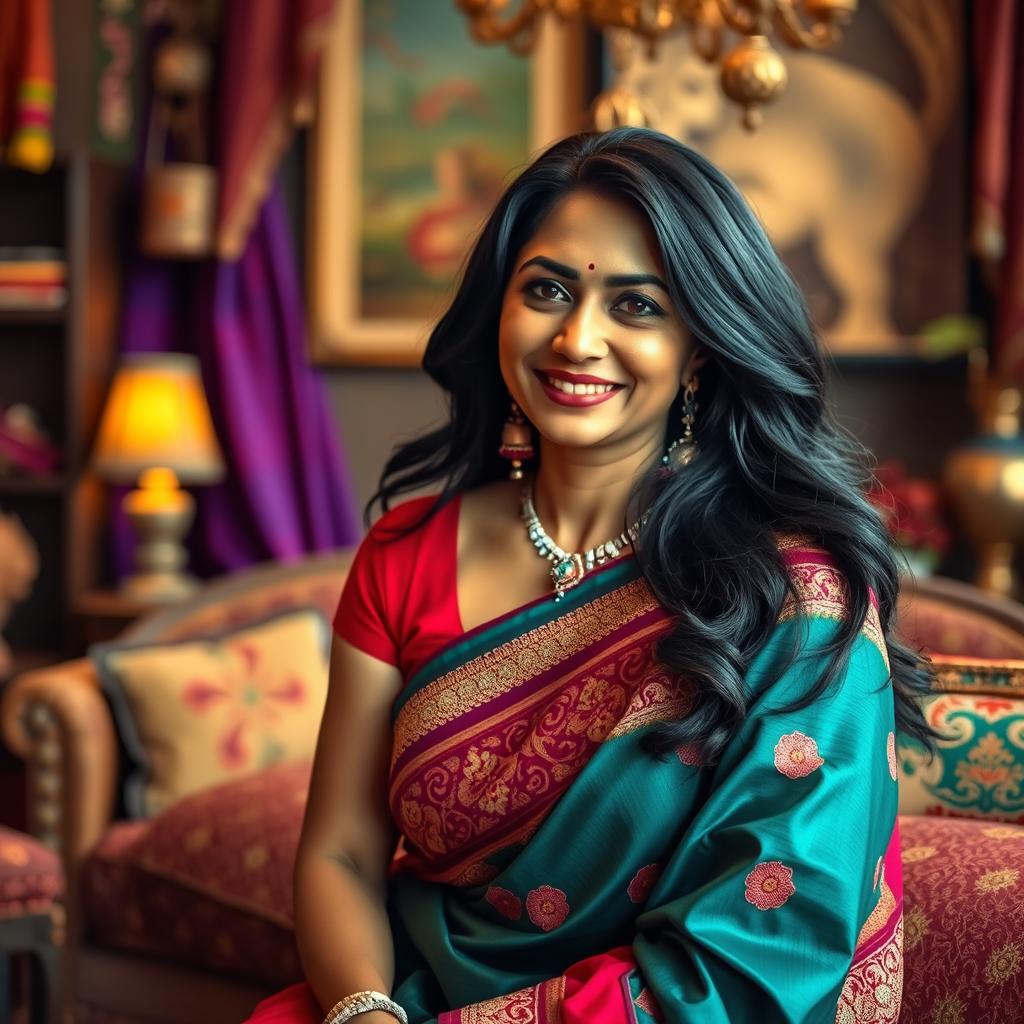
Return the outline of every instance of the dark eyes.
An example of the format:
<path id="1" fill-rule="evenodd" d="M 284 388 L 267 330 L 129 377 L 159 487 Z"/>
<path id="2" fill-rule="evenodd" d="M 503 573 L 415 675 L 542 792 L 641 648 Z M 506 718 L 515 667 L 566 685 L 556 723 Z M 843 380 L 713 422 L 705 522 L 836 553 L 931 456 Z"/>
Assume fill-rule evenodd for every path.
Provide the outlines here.
<path id="1" fill-rule="evenodd" d="M 626 293 L 620 297 L 612 308 L 632 318 L 647 318 L 664 315 L 663 310 L 653 301 L 638 293 Z M 572 301 L 572 297 L 560 283 L 549 279 L 540 279 L 527 284 L 524 290 L 528 295 L 546 302 L 560 303 Z"/>

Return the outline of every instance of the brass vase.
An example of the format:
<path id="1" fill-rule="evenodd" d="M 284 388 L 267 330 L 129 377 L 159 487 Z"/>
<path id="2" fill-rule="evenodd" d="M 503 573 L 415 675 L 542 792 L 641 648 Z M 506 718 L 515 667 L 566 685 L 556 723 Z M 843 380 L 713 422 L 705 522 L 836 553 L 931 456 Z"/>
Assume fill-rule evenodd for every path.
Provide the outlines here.
<path id="1" fill-rule="evenodd" d="M 953 451 L 946 461 L 944 481 L 960 524 L 977 553 L 979 561 L 975 582 L 982 589 L 1019 600 L 1023 595 L 1014 562 L 1019 546 L 1024 540 L 1024 439 L 1021 435 L 1022 391 L 1021 387 L 991 382 L 987 388 L 981 412 L 980 434 Z"/>

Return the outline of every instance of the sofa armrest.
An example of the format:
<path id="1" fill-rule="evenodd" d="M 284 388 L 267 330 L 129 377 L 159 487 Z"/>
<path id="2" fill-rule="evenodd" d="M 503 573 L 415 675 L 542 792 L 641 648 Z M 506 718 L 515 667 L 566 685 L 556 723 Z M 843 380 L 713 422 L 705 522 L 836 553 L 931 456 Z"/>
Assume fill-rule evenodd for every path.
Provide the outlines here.
<path id="1" fill-rule="evenodd" d="M 69 889 L 74 887 L 79 864 L 111 824 L 117 783 L 118 749 L 114 722 L 89 659 L 79 659 L 19 675 L 6 686 L 0 706 L 0 729 L 9 748 L 27 763 L 29 829 L 62 857 L 67 873 Z"/>

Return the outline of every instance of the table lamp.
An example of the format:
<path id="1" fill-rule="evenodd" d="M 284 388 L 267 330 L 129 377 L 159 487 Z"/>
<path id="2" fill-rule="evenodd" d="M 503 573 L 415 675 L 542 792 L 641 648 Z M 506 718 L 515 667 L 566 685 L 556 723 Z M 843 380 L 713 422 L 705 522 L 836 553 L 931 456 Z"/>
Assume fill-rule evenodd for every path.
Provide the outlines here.
<path id="1" fill-rule="evenodd" d="M 193 521 L 195 504 L 192 497 L 178 484 L 211 484 L 224 477 L 224 465 L 202 386 L 198 360 L 192 355 L 174 353 L 124 355 L 115 376 L 102 417 L 91 463 L 94 473 L 112 483 L 136 483 L 138 487 L 126 495 L 122 506 L 136 533 L 135 563 L 137 571 L 122 582 L 122 592 L 143 601 L 174 601 L 193 592 L 198 582 L 186 572 L 187 554 L 182 543 Z"/>

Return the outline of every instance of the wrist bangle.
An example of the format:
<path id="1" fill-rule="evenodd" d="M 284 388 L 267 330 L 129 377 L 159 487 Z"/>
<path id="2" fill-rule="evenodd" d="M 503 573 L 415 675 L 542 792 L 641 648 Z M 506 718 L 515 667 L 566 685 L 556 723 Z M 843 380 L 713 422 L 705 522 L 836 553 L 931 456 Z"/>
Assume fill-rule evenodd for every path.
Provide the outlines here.
<path id="1" fill-rule="evenodd" d="M 323 1024 L 341 1024 L 358 1014 L 372 1010 L 383 1010 L 391 1014 L 402 1024 L 408 1024 L 408 1019 L 404 1009 L 385 994 L 374 990 L 365 990 L 344 997 L 333 1006 L 325 1018 Z"/>

